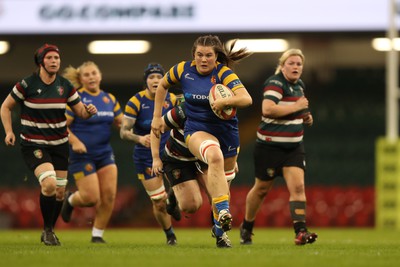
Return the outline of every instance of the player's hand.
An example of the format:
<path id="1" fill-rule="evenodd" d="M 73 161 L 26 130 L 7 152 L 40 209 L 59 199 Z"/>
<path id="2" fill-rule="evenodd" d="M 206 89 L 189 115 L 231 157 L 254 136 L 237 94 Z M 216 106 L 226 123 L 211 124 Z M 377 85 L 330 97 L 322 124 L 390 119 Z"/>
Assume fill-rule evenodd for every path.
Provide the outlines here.
<path id="1" fill-rule="evenodd" d="M 89 104 L 89 105 L 84 104 L 86 110 L 90 116 L 92 116 L 96 114 L 97 113 L 97 109 L 93 104 Z"/>
<path id="2" fill-rule="evenodd" d="M 11 133 L 7 133 L 5 138 L 5 142 L 6 146 L 14 146 L 15 144 L 15 136 L 13 132 L 9 132 Z"/>
<path id="3" fill-rule="evenodd" d="M 163 164 L 160 158 L 153 158 L 152 170 L 152 174 L 157 175 L 157 176 L 163 173 L 164 172 L 163 169 Z"/>
<path id="4" fill-rule="evenodd" d="M 303 118 L 303 124 L 308 126 L 312 126 L 313 124 L 313 118 L 311 113 L 309 111 L 308 114 L 307 112 Z"/>
<path id="5" fill-rule="evenodd" d="M 221 112 L 226 106 L 225 101 L 226 103 L 226 99 L 218 98 L 220 99 L 215 99 L 213 103 L 211 105 L 212 110 L 215 112 Z"/>
<path id="6" fill-rule="evenodd" d="M 141 136 L 139 140 L 140 144 L 148 148 L 150 148 L 151 143 L 150 134 L 146 134 L 148 135 Z"/>
<path id="7" fill-rule="evenodd" d="M 78 141 L 76 142 L 75 142 L 71 145 L 72 149 L 75 153 L 82 154 L 87 153 L 87 149 L 85 145 L 82 142 Z"/>
<path id="8" fill-rule="evenodd" d="M 304 97 L 300 97 L 295 103 L 295 106 L 296 104 L 298 110 L 303 110 L 308 108 L 309 106 L 309 102 L 307 98 L 303 96 Z"/>

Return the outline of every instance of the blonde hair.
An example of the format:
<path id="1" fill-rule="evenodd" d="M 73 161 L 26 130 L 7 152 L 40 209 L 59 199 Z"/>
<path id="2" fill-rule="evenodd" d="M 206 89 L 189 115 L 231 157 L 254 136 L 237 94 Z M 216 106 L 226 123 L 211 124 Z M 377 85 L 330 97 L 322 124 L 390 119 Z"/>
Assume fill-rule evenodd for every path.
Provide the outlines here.
<path id="1" fill-rule="evenodd" d="M 80 81 L 81 70 L 86 67 L 89 66 L 93 66 L 97 68 L 99 72 L 100 73 L 101 73 L 99 67 L 94 62 L 90 61 L 85 61 L 87 62 L 83 62 L 78 68 L 75 68 L 72 66 L 71 65 L 66 68 L 63 72 L 62 76 L 69 80 L 75 88 L 81 88 L 82 86 L 81 82 Z"/>
<path id="2" fill-rule="evenodd" d="M 279 59 L 278 65 L 275 71 L 275 74 L 279 74 L 281 71 L 282 67 L 287 59 L 292 56 L 297 56 L 301 57 L 303 63 L 303 65 L 305 61 L 305 57 L 304 55 L 300 49 L 289 49 L 283 53 Z"/>

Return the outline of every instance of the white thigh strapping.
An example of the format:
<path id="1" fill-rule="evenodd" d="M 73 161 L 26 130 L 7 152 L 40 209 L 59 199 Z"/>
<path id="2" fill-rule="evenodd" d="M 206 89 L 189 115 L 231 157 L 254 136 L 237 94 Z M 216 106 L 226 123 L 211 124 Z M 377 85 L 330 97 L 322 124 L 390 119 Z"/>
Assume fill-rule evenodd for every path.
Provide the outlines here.
<path id="1" fill-rule="evenodd" d="M 38 178 L 39 183 L 40 183 L 46 178 L 50 178 L 56 180 L 56 175 L 55 171 L 46 171 L 38 175 L 37 180 Z"/>
<path id="2" fill-rule="evenodd" d="M 217 142 L 213 140 L 206 140 L 202 142 L 199 148 L 199 151 L 201 156 L 201 160 L 206 163 L 208 163 L 206 155 L 209 148 L 213 146 L 217 146 L 219 149 L 220 145 L 218 142 Z"/>
<path id="3" fill-rule="evenodd" d="M 67 178 L 64 178 L 56 177 L 56 186 L 59 187 L 64 187 L 66 186 L 68 182 Z"/>
<path id="4" fill-rule="evenodd" d="M 146 190 L 147 194 L 150 196 L 151 200 L 157 200 L 161 199 L 165 196 L 166 196 L 165 186 L 163 184 L 161 187 L 155 190 L 149 191 Z"/>

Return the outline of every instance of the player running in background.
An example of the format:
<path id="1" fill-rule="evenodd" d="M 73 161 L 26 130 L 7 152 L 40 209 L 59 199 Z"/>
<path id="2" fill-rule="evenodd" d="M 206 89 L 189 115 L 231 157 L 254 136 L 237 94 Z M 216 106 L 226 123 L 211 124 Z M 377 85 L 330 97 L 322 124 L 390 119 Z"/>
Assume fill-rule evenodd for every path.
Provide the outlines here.
<path id="1" fill-rule="evenodd" d="M 110 93 L 103 91 L 100 87 L 102 76 L 100 69 L 94 62 L 87 61 L 77 68 L 70 66 L 64 70 L 64 77 L 68 78 L 76 88 L 81 88 L 77 91 L 85 104 L 94 103 L 98 110 L 97 115 L 87 120 L 83 120 L 75 116 L 71 109 L 67 108 L 67 125 L 69 126 L 70 160 L 69 171 L 72 175 L 78 190 L 74 192 L 68 192 L 65 198 L 61 214 L 64 221 L 68 223 L 71 219 L 72 212 L 74 207 L 90 207 L 95 206 L 96 212 L 92 230 L 92 235 L 91 242 L 96 243 L 104 243 L 103 234 L 112 214 L 117 190 L 117 168 L 115 161 L 113 150 L 110 143 L 111 140 L 112 126 L 119 131 L 123 115 L 120 105 L 116 98 Z"/>
<path id="2" fill-rule="evenodd" d="M 150 146 L 150 135 L 151 125 L 154 109 L 154 100 L 156 89 L 164 74 L 164 69 L 159 63 L 151 63 L 144 69 L 144 77 L 145 89 L 135 94 L 128 102 L 125 107 L 125 111 L 122 125 L 120 135 L 123 140 L 131 141 L 135 143 L 133 155 L 133 158 L 137 174 L 152 202 L 154 216 L 163 229 L 166 235 L 168 245 L 176 245 L 177 241 L 171 221 L 171 217 L 166 211 L 166 203 L 167 195 L 162 175 L 156 175 L 152 173 L 152 158 Z M 164 114 L 176 105 L 176 96 L 170 92 L 162 103 L 162 114 Z M 166 141 L 169 136 L 169 132 L 166 132 L 162 137 L 160 149 L 162 151 Z"/>
<path id="3" fill-rule="evenodd" d="M 57 46 L 49 44 L 44 44 L 34 53 L 34 58 L 38 71 L 18 82 L 4 101 L 1 107 L 1 118 L 6 135 L 5 142 L 7 146 L 14 146 L 16 139 L 12 125 L 12 113 L 18 104 L 21 108 L 20 116 L 21 120 L 20 144 L 23 157 L 25 162 L 38 180 L 41 188 L 40 195 L 40 206 L 44 225 L 44 229 L 41 235 L 41 241 L 47 246 L 57 246 L 62 245 L 54 232 L 54 228 L 61 209 L 67 182 L 67 175 L 69 151 L 68 146 L 68 135 L 65 114 L 66 106 L 70 106 L 72 111 L 82 119 L 87 119 L 96 114 L 97 110 L 93 104 L 86 105 L 82 103 L 78 94 L 71 83 L 66 79 L 58 74 L 61 62 L 60 52 Z"/>
<path id="4" fill-rule="evenodd" d="M 284 178 L 290 195 L 289 200 L 289 206 L 295 233 L 295 245 L 302 245 L 315 242 L 317 238 L 317 234 L 308 231 L 306 224 L 306 200 L 304 178 L 305 180 L 305 153 L 303 141 L 304 125 L 311 126 L 314 120 L 308 109 L 309 101 L 304 95 L 305 86 L 301 78 L 305 57 L 300 49 L 290 49 L 281 55 L 275 74 L 267 79 L 264 84 L 262 108 L 262 120 L 259 125 L 254 153 L 255 175 L 255 184 L 247 195 L 245 217 L 240 227 L 240 244 L 252 244 L 252 236 L 255 219 L 263 201 L 268 193 L 272 188 L 274 179 L 280 175 Z"/>

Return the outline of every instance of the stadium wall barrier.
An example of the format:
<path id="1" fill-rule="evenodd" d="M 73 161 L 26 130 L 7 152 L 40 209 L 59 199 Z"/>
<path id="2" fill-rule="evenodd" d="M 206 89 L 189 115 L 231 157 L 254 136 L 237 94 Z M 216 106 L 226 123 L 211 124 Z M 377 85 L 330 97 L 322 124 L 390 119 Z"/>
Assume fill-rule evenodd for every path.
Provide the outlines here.
<path id="1" fill-rule="evenodd" d="M 307 200 L 307 222 L 309 226 L 318 227 L 375 227 L 375 187 L 358 187 L 354 186 L 344 187 L 335 186 L 331 187 L 321 186 L 314 186 L 306 188 Z M 0 189 L 0 228 L 5 229 L 38 228 L 42 227 L 42 220 L 39 203 L 39 189 L 33 188 L 4 188 Z M 132 187 L 123 187 L 118 189 L 116 201 L 109 227 L 159 227 L 152 213 L 151 203 L 147 196 Z M 291 227 L 291 222 L 288 201 L 289 195 L 285 186 L 278 186 L 272 190 L 265 200 L 258 214 L 255 225 L 257 227 Z M 174 227 L 211 227 L 211 211 L 205 194 L 203 194 L 203 206 L 194 214 L 184 214 L 179 222 L 173 221 Z M 246 186 L 231 187 L 231 212 L 234 218 L 233 224 L 237 228 L 243 219 L 245 212 L 245 200 L 250 187 Z M 57 228 L 91 228 L 95 212 L 94 208 L 74 208 L 72 221 L 66 225 L 60 217 L 57 223 Z"/>

